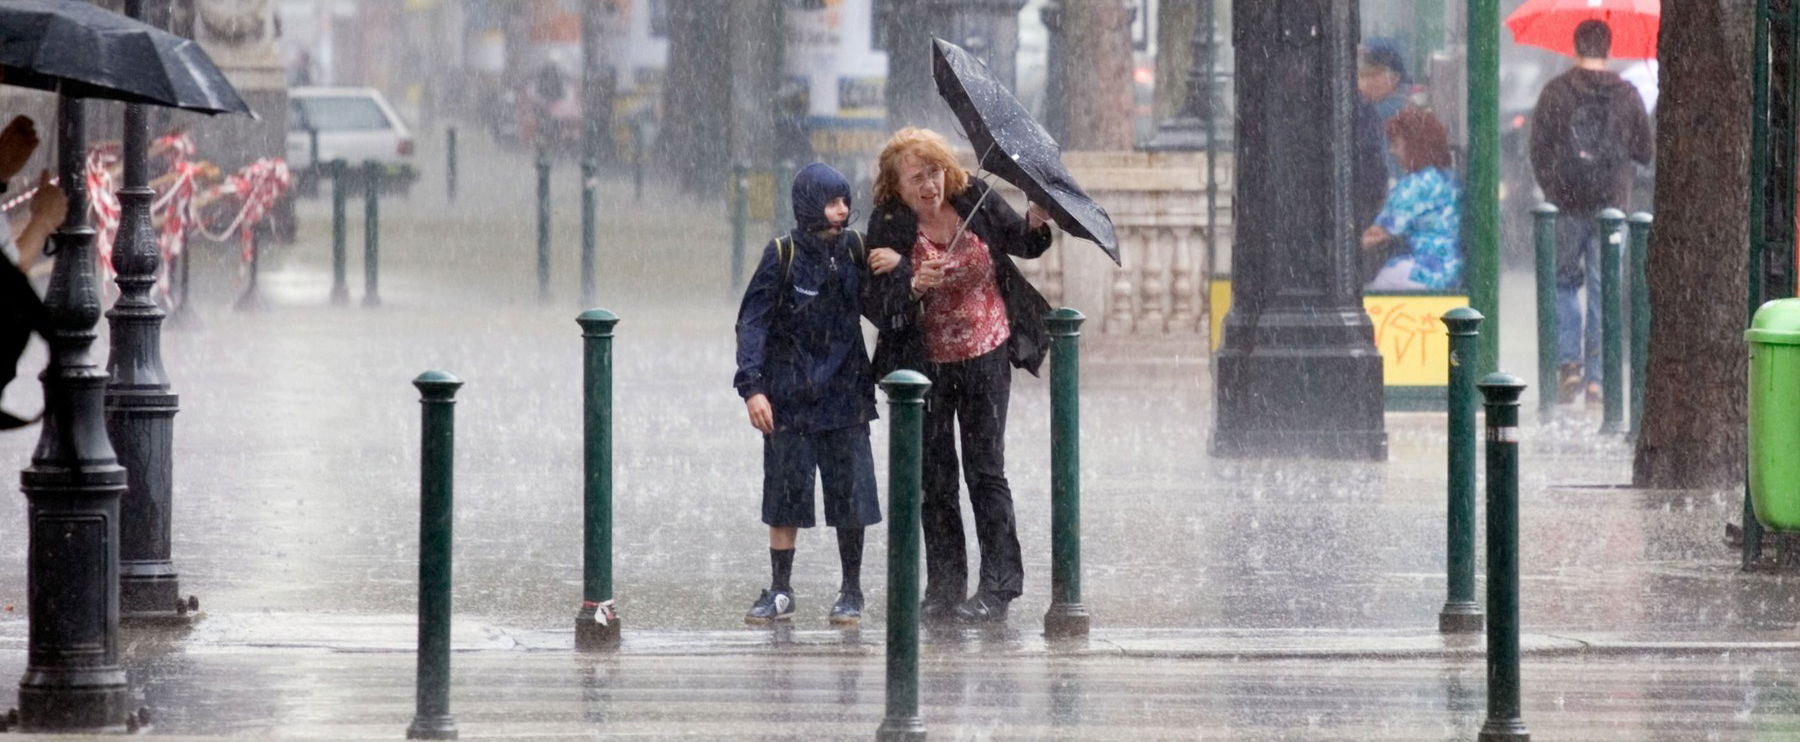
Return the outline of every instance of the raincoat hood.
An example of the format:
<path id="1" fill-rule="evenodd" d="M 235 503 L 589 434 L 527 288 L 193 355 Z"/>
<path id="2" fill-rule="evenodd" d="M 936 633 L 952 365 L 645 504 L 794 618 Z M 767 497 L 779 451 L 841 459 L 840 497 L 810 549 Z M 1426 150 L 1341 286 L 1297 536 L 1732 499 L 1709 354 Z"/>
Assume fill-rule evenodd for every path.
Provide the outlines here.
<path id="1" fill-rule="evenodd" d="M 796 175 L 792 187 L 792 199 L 796 228 L 796 237 L 822 239 L 817 236 L 829 226 L 824 216 L 824 207 L 834 198 L 842 197 L 849 203 L 851 199 L 849 183 L 843 175 L 828 165 L 821 163 L 813 163 L 800 170 Z M 845 229 L 850 228 L 846 220 Z"/>

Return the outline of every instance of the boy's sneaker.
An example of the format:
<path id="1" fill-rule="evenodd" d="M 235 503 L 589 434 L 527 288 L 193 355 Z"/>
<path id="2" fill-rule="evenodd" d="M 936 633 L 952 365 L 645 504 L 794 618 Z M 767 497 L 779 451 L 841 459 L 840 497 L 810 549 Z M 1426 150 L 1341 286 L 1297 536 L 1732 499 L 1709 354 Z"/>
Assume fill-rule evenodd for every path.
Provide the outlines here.
<path id="1" fill-rule="evenodd" d="M 864 599 L 862 593 L 856 590 L 846 590 L 841 592 L 835 604 L 830 611 L 829 620 L 830 624 L 837 626 L 852 626 L 859 625 L 864 605 Z"/>
<path id="2" fill-rule="evenodd" d="M 796 602 L 791 591 L 773 591 L 765 589 L 746 615 L 744 620 L 749 624 L 765 624 L 775 621 L 792 619 Z"/>

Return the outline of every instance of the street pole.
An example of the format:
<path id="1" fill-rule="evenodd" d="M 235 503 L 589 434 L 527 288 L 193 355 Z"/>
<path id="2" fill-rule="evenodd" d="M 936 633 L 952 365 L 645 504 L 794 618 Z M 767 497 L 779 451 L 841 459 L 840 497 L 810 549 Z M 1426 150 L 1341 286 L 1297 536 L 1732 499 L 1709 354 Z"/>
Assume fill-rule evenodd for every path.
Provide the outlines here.
<path id="1" fill-rule="evenodd" d="M 1631 363 L 1629 409 L 1629 431 L 1634 440 L 1641 431 L 1642 419 L 1648 360 L 1651 311 L 1647 278 L 1647 261 L 1653 218 L 1649 213 L 1639 212 L 1630 216 L 1631 244 Z"/>
<path id="2" fill-rule="evenodd" d="M 596 303 L 595 268 L 599 138 L 602 119 L 599 109 L 601 102 L 595 70 L 598 61 L 601 3 L 589 1 L 582 4 L 581 19 L 582 76 L 583 132 L 583 151 L 580 166 L 582 202 L 581 221 L 580 269 L 581 307 L 591 307 Z"/>
<path id="3" fill-rule="evenodd" d="M 458 732 L 449 703 L 452 600 L 454 429 L 454 396 L 464 382 L 444 371 L 426 371 L 412 382 L 421 394 L 422 417 L 418 627 L 417 632 L 416 714 L 407 731 L 407 739 L 456 740 Z"/>
<path id="4" fill-rule="evenodd" d="M 58 99 L 58 161 L 61 183 L 68 196 L 68 215 L 53 236 L 54 269 L 45 298 L 50 359 L 41 377 L 45 409 L 40 437 L 30 465 L 21 472 L 22 490 L 29 503 L 26 593 L 28 611 L 27 668 L 18 688 L 20 730 L 46 732 L 123 730 L 131 714 L 129 684 L 118 653 L 120 498 L 128 490 L 128 477 L 107 437 L 103 388 L 108 378 L 90 354 L 100 313 L 94 229 L 90 223 L 84 159 L 87 152 L 84 102 L 64 95 Z"/>
<path id="5" fill-rule="evenodd" d="M 1749 246 L 1748 263 L 1747 318 L 1752 318 L 1764 299 L 1763 243 L 1766 238 L 1766 198 L 1769 185 L 1769 89 L 1770 15 L 1769 0 L 1756 0 L 1753 37 L 1751 141 L 1749 146 L 1750 172 L 1748 215 Z M 1742 492 L 1740 569 L 1751 570 L 1761 558 L 1763 529 L 1755 514 L 1747 479 Z"/>
<path id="6" fill-rule="evenodd" d="M 366 307 L 380 307 L 379 286 L 379 206 L 380 164 L 372 160 L 363 163 L 363 176 L 365 192 L 365 291 L 362 304 Z"/>
<path id="7" fill-rule="evenodd" d="M 1484 625 L 1484 614 L 1475 600 L 1476 415 L 1477 397 L 1474 383 L 1480 349 L 1478 329 L 1483 317 L 1475 310 L 1464 307 L 1450 310 L 1441 318 L 1449 332 L 1448 440 L 1447 567 L 1447 599 L 1439 615 L 1440 633 L 1466 633 L 1480 631 Z"/>
<path id="8" fill-rule="evenodd" d="M 458 129 L 454 126 L 448 126 L 446 132 L 446 177 L 447 197 L 450 202 L 455 203 L 457 192 L 458 143 Z"/>
<path id="9" fill-rule="evenodd" d="M 1081 582 L 1079 362 L 1080 328 L 1086 317 L 1072 308 L 1060 308 L 1046 318 L 1051 338 L 1051 399 L 1052 602 L 1044 618 L 1044 636 L 1053 639 L 1086 638 L 1089 634 L 1091 616 L 1082 601 Z"/>
<path id="10" fill-rule="evenodd" d="M 1480 349 L 1481 373 L 1494 371 L 1499 355 L 1499 280 L 1500 276 L 1499 195 L 1499 15 L 1498 0 L 1469 0 L 1467 24 L 1468 53 L 1466 74 L 1469 163 L 1465 190 L 1467 205 L 1465 209 L 1470 306 L 1487 318 L 1488 328 L 1482 335 Z"/>
<path id="11" fill-rule="evenodd" d="M 1623 245 L 1625 214 L 1615 207 L 1602 210 L 1598 218 L 1599 224 L 1602 273 L 1601 280 L 1603 421 L 1600 430 L 1602 434 L 1618 434 L 1622 422 L 1623 390 L 1623 326 L 1621 314 L 1621 250 Z"/>
<path id="12" fill-rule="evenodd" d="M 535 162 L 537 181 L 537 261 L 538 295 L 540 302 L 547 302 L 550 297 L 550 273 L 551 185 L 550 181 L 551 165 L 546 144 L 540 140 Z"/>
<path id="13" fill-rule="evenodd" d="M 1534 207 L 1535 279 L 1538 368 L 1538 411 L 1540 422 L 1548 422 L 1554 417 L 1558 400 L 1559 379 L 1558 372 L 1556 285 L 1557 222 L 1559 213 L 1557 207 L 1547 202 Z"/>
<path id="14" fill-rule="evenodd" d="M 347 190 L 349 179 L 347 163 L 341 158 L 331 162 L 332 184 L 332 266 L 333 282 L 330 302 L 335 305 L 346 305 L 350 299 L 347 283 Z"/>
<path id="15" fill-rule="evenodd" d="M 583 600 L 576 619 L 576 647 L 582 651 L 614 650 L 619 646 L 621 629 L 615 608 L 612 566 L 612 332 L 620 318 L 606 309 L 592 309 L 581 314 L 576 320 L 582 329 L 584 341 L 584 397 Z"/>
<path id="16" fill-rule="evenodd" d="M 886 650 L 886 709 L 884 719 L 877 731 L 878 741 L 923 742 L 927 734 L 919 709 L 919 612 L 920 512 L 923 416 L 924 397 L 932 383 L 923 375 L 907 369 L 890 373 L 881 383 L 890 404 L 888 559 L 888 620 Z"/>
<path id="17" fill-rule="evenodd" d="M 1522 380 L 1502 372 L 1486 376 L 1478 386 L 1485 398 L 1487 431 L 1486 455 L 1487 479 L 1487 606 L 1491 617 L 1487 631 L 1487 717 L 1477 738 L 1482 742 L 1528 742 L 1529 735 L 1521 715 L 1518 498 L 1518 452 L 1519 448 L 1518 401 L 1526 386 Z"/>
<path id="18" fill-rule="evenodd" d="M 165 314 L 154 297 L 161 256 L 152 227 L 151 206 L 155 194 L 148 184 L 148 155 L 149 123 L 145 104 L 125 104 L 123 140 L 123 186 L 118 192 L 122 217 L 112 258 L 120 297 L 106 316 L 111 326 L 106 393 L 106 426 L 119 464 L 127 470 L 127 487 L 119 503 L 120 612 L 123 620 L 187 616 L 188 603 L 179 596 L 179 578 L 171 558 L 173 416 L 178 412 L 178 396 L 172 392 L 161 354 L 161 329 Z M 144 20 L 144 0 L 127 0 L 125 8 L 128 16 Z"/>
<path id="19" fill-rule="evenodd" d="M 1194 7 L 1195 16 L 1189 42 L 1191 53 L 1182 105 L 1175 115 L 1163 122 L 1146 148 L 1153 151 L 1211 151 L 1212 143 L 1211 59 L 1212 47 L 1211 38 L 1214 32 L 1213 0 L 1188 0 Z"/>
<path id="20" fill-rule="evenodd" d="M 731 280 L 730 289 L 734 291 L 743 284 L 743 276 L 747 238 L 748 204 L 748 168 L 741 160 L 733 164 L 732 213 L 732 239 Z"/>

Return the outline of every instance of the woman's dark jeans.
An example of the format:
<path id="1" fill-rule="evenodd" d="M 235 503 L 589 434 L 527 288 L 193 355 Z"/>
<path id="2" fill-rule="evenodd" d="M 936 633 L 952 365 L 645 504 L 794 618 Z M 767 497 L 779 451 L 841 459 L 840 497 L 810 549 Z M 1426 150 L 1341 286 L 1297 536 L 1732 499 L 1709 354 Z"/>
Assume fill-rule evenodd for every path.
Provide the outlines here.
<path id="1" fill-rule="evenodd" d="M 1012 370 L 1005 346 L 968 361 L 927 365 L 925 372 L 932 382 L 925 414 L 921 515 L 926 556 L 927 585 L 924 600 L 937 604 L 964 601 L 968 570 L 960 509 L 956 428 L 960 426 L 961 468 L 967 480 L 981 555 L 979 592 L 1008 602 L 1021 594 L 1023 568 L 1010 489 L 1004 470 L 1004 439 Z"/>

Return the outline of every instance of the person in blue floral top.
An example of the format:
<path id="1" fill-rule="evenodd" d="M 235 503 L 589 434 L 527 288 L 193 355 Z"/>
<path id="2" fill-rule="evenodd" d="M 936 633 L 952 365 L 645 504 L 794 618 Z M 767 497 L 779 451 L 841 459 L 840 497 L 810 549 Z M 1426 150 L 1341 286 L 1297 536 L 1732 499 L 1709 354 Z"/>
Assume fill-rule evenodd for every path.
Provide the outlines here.
<path id="1" fill-rule="evenodd" d="M 1385 128 L 1393 156 L 1405 173 L 1394 185 L 1380 213 L 1362 235 L 1362 247 L 1373 257 L 1387 256 L 1366 290 L 1446 290 L 1462 287 L 1463 254 L 1459 242 L 1461 188 L 1451 170 L 1446 128 L 1430 113 L 1418 107 L 1408 107 L 1390 119 Z"/>

